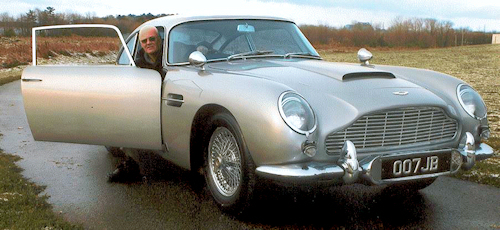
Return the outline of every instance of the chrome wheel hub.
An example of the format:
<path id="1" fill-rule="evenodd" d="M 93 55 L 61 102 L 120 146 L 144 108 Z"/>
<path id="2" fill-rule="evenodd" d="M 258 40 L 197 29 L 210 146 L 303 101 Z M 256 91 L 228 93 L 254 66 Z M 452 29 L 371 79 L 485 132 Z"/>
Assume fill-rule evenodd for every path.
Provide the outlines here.
<path id="1" fill-rule="evenodd" d="M 213 134 L 209 144 L 208 163 L 211 176 L 219 192 L 225 196 L 231 196 L 235 194 L 240 184 L 242 171 L 241 166 L 241 157 L 237 141 L 231 132 L 226 127 L 218 127 Z"/>

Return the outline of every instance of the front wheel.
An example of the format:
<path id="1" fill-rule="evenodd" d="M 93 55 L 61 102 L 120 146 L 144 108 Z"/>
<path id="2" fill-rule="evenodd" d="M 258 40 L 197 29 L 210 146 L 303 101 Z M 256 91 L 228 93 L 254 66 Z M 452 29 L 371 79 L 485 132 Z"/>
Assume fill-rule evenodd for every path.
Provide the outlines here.
<path id="1" fill-rule="evenodd" d="M 254 166 L 245 144 L 240 130 L 234 118 L 230 115 L 225 113 L 215 115 L 212 119 L 212 125 L 209 133 L 211 134 L 205 149 L 205 159 L 204 174 L 208 189 L 219 207 L 224 211 L 236 213 L 241 213 L 247 205 L 252 197 L 255 181 Z"/>

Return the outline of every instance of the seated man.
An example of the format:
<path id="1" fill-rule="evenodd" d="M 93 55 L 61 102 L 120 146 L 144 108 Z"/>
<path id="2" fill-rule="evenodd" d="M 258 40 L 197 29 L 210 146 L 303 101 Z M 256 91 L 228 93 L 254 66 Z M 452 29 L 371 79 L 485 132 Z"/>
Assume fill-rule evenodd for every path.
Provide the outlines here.
<path id="1" fill-rule="evenodd" d="M 136 57 L 135 62 L 137 67 L 153 69 L 158 71 L 162 74 L 162 42 L 158 32 L 157 28 L 150 26 L 145 26 L 140 30 L 139 35 L 139 41 L 142 48 L 139 51 Z"/>
<path id="2" fill-rule="evenodd" d="M 136 57 L 135 62 L 137 67 L 153 69 L 156 70 L 164 77 L 164 73 L 162 69 L 162 42 L 157 29 L 152 26 L 144 26 L 139 33 L 139 39 L 142 49 L 140 49 Z M 139 150 L 131 149 L 123 149 L 124 154 L 121 161 L 114 172 L 108 175 L 108 182 L 132 182 L 140 180 L 145 180 L 145 176 L 137 162 L 139 161 Z"/>

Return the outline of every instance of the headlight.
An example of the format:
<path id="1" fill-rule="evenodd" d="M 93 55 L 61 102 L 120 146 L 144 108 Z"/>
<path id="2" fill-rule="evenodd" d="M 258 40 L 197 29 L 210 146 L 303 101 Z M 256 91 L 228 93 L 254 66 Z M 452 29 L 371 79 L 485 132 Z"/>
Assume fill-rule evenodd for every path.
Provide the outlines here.
<path id="1" fill-rule="evenodd" d="M 299 133 L 308 135 L 314 131 L 316 127 L 316 118 L 314 113 L 311 107 L 303 97 L 296 93 L 288 91 L 281 94 L 278 103 L 279 107 L 279 111 L 283 119 L 288 126 L 295 131 Z"/>
<path id="2" fill-rule="evenodd" d="M 473 88 L 469 86 L 464 84 L 460 84 L 457 88 L 457 95 L 461 105 L 468 114 L 474 118 L 478 119 L 482 119 L 486 117 L 487 111 L 486 107 L 481 97 Z"/>

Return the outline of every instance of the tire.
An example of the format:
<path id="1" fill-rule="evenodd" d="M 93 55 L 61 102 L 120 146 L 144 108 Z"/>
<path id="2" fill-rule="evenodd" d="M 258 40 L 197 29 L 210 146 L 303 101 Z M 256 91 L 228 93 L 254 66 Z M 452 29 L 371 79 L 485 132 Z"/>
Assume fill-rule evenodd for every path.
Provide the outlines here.
<path id="1" fill-rule="evenodd" d="M 237 122 L 229 113 L 219 113 L 212 117 L 210 129 L 208 133 L 210 138 L 206 144 L 204 150 L 204 174 L 207 188 L 214 200 L 222 211 L 234 214 L 241 214 L 250 202 L 252 198 L 255 184 L 255 167 L 247 149 Z"/>

